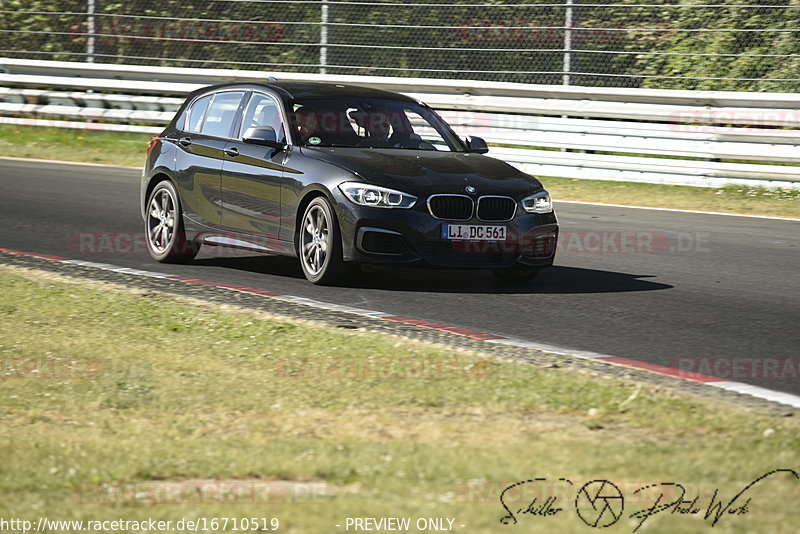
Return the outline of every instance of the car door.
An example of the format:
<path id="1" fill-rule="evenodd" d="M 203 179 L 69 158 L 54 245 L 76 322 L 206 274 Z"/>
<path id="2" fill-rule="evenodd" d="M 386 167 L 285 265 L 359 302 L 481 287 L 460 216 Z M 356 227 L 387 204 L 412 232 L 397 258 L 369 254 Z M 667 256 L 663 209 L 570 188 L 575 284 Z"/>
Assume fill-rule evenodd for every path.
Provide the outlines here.
<path id="1" fill-rule="evenodd" d="M 190 107 L 183 131 L 178 134 L 176 158 L 176 179 L 183 203 L 184 213 L 186 217 L 205 226 L 217 227 L 220 223 L 222 208 L 220 188 L 225 145 L 229 142 L 237 111 L 246 92 L 240 90 L 214 93 L 199 97 Z"/>
<path id="2" fill-rule="evenodd" d="M 262 236 L 271 239 L 278 239 L 281 225 L 280 201 L 284 164 L 287 154 L 285 150 L 242 142 L 244 134 L 251 127 L 272 127 L 276 132 L 278 141 L 285 141 L 285 130 L 279 101 L 274 95 L 255 90 L 244 107 L 238 131 L 234 137 L 225 147 L 225 155 L 222 170 L 222 182 L 221 195 L 223 203 L 222 226 L 227 230 Z"/>

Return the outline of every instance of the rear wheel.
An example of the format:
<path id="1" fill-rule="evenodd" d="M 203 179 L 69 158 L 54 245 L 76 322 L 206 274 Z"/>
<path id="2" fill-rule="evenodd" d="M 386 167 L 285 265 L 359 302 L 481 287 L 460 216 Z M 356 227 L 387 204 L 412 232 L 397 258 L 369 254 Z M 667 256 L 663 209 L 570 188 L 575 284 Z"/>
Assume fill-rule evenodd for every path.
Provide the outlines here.
<path id="1" fill-rule="evenodd" d="M 530 281 L 536 277 L 540 270 L 538 267 L 533 267 L 520 264 L 516 264 L 510 267 L 492 269 L 492 273 L 498 280 L 506 282 L 514 282 L 518 283 Z"/>
<path id="2" fill-rule="evenodd" d="M 320 285 L 330 285 L 344 280 L 349 272 L 349 265 L 343 261 L 341 235 L 335 215 L 328 201 L 322 197 L 317 197 L 311 201 L 306 208 L 301 220 L 298 242 L 298 254 L 305 277 L 312 283 Z"/>
<path id="3" fill-rule="evenodd" d="M 145 219 L 146 240 L 149 253 L 156 260 L 163 263 L 183 263 L 192 260 L 197 254 L 199 250 L 199 244 L 191 240 L 187 239 L 184 228 L 181 208 L 179 198 L 175 189 L 171 182 L 165 180 L 156 185 L 151 193 L 148 201 Z"/>

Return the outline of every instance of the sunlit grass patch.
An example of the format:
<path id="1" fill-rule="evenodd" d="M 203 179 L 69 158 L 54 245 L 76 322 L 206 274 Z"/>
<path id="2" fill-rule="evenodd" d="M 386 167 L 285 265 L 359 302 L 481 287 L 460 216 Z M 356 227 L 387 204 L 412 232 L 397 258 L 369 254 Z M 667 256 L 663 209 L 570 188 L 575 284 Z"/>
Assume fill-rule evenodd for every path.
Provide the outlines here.
<path id="1" fill-rule="evenodd" d="M 584 180 L 550 177 L 540 178 L 556 200 L 568 200 L 703 211 L 715 211 L 732 213 L 789 217 L 800 217 L 800 188 L 791 190 L 733 185 L 717 188 L 706 188 L 686 186 L 677 186 L 596 180 Z"/>
<path id="2" fill-rule="evenodd" d="M 729 499 L 755 477 L 779 467 L 797 467 L 800 438 L 797 421 L 612 378 L 572 370 L 512 363 L 465 351 L 363 331 L 348 331 L 95 282 L 78 283 L 52 275 L 7 268 L 0 269 L 2 335 L 0 339 L 0 459 L 0 517 L 83 519 L 217 517 L 279 517 L 284 532 L 329 533 L 348 516 L 454 517 L 469 532 L 502 532 L 499 492 L 516 480 L 566 477 L 581 483 L 600 478 L 614 480 L 629 491 L 640 482 L 680 481 L 707 500 L 717 486 Z M 791 533 L 800 518 L 794 499 L 798 483 L 779 476 L 754 494 L 749 515 L 725 520 L 731 529 Z M 649 532 L 696 533 L 702 524 L 696 518 L 664 514 L 649 521 Z M 547 522 L 547 532 L 569 533 L 581 527 L 573 511 Z M 633 526 L 626 520 L 607 532 L 630 532 Z M 240 486 L 250 492 L 223 499 Z M 536 526 L 532 517 L 519 528 Z"/>
<path id="3" fill-rule="evenodd" d="M 144 163 L 149 140 L 152 136 L 148 134 L 79 130 L 64 128 L 0 125 L 0 156 L 71 161 L 141 167 Z"/>

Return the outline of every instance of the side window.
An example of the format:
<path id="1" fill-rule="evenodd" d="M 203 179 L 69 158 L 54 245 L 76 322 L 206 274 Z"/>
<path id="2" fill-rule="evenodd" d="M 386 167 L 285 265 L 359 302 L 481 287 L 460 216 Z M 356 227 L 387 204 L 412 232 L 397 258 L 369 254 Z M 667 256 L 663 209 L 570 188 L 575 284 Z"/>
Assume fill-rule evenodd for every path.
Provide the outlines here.
<path id="1" fill-rule="evenodd" d="M 271 127 L 275 130 L 278 141 L 284 141 L 285 135 L 281 119 L 280 109 L 276 101 L 272 98 L 266 95 L 258 93 L 254 93 L 245 111 L 240 131 L 239 138 L 243 137 L 244 133 L 250 128 L 259 127 Z"/>
<path id="2" fill-rule="evenodd" d="M 230 132 L 231 127 L 244 92 L 225 92 L 215 94 L 200 131 L 202 134 L 221 137 L 228 137 Z"/>
<path id="3" fill-rule="evenodd" d="M 211 102 L 212 94 L 199 99 L 193 103 L 189 111 L 189 119 L 186 130 L 192 132 L 199 132 L 204 118 L 210 102 Z"/>

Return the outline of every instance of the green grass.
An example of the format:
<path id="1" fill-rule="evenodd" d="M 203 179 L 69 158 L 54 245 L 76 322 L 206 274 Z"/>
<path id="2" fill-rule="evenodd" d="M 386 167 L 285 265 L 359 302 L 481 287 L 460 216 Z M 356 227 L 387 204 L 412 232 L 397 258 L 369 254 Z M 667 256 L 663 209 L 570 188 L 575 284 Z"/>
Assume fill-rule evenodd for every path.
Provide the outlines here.
<path id="1" fill-rule="evenodd" d="M 555 199 L 667 208 L 800 218 L 800 190 L 785 190 L 731 185 L 720 188 L 705 188 L 624 182 L 584 180 L 550 177 L 541 177 L 542 181 Z"/>
<path id="2" fill-rule="evenodd" d="M 681 209 L 789 217 L 800 217 L 800 190 L 783 191 L 774 189 L 731 186 L 720 188 L 704 188 L 596 180 L 580 180 L 565 178 L 542 177 L 544 184 L 556 199 Z M 0 156 L 24 157 L 122 165 L 139 167 L 143 164 L 150 135 L 79 131 L 66 129 L 0 125 Z"/>
<path id="3" fill-rule="evenodd" d="M 543 529 L 554 534 L 587 531 L 570 506 L 555 518 L 522 518 L 518 527 L 500 525 L 499 492 L 511 482 L 539 477 L 567 477 L 579 485 L 598 478 L 613 480 L 630 492 L 641 483 L 679 481 L 706 503 L 717 486 L 728 500 L 757 476 L 777 468 L 798 467 L 799 427 L 796 419 L 756 413 L 734 406 L 571 370 L 505 363 L 478 355 L 364 331 L 346 331 L 104 284 L 70 281 L 47 274 L 1 268 L 0 397 L 0 517 L 101 520 L 158 518 L 168 520 L 203 517 L 279 517 L 283 532 L 310 534 L 336 532 L 346 517 L 456 517 L 457 530 L 474 534 Z M 313 481 L 328 484 L 336 493 L 274 500 L 265 504 L 199 502 L 189 494 L 165 504 L 160 498 L 129 497 L 122 502 L 85 502 L 86 488 L 102 483 L 176 484 L 183 481 L 212 479 L 222 481 Z M 799 483 L 781 475 L 754 489 L 748 515 L 723 519 L 717 529 L 727 532 L 795 533 L 800 514 L 795 502 Z M 663 514 L 649 520 L 646 532 L 694 533 L 711 527 L 692 517 Z M 436 363 L 445 371 L 423 380 L 408 372 Z M 604 532 L 632 532 L 634 525 L 627 518 Z M 632 498 L 626 512 L 644 506 Z"/>
<path id="4" fill-rule="evenodd" d="M 151 135 L 130 133 L 75 130 L 63 128 L 32 127 L 28 126 L 0 125 L 0 156 L 71 161 L 140 167 L 144 164 L 147 149 Z"/>

